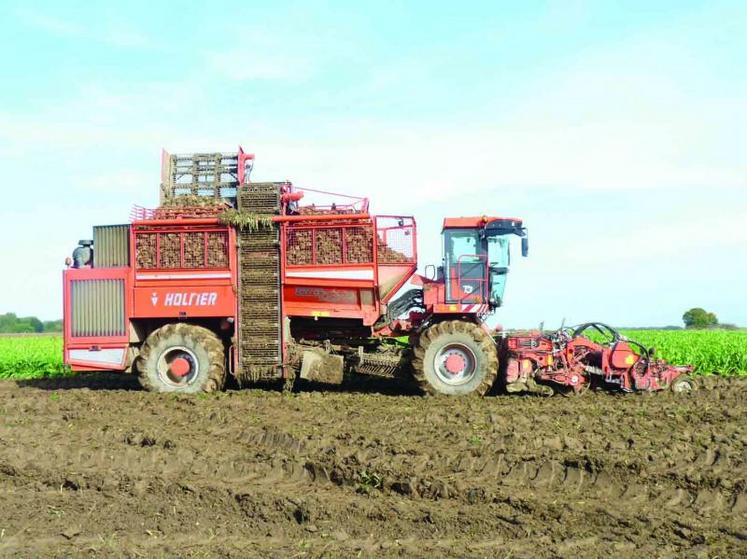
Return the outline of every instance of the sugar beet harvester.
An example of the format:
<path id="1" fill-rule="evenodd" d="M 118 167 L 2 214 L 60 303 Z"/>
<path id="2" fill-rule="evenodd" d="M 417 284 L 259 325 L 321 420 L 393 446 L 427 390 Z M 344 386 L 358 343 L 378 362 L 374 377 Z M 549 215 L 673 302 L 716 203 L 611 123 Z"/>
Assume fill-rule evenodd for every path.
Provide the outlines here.
<path id="1" fill-rule="evenodd" d="M 126 371 L 136 373 L 145 389 L 161 392 L 195 392 L 220 390 L 231 373 L 240 384 L 301 378 L 324 383 L 341 384 L 346 373 L 414 379 L 427 393 L 452 395 L 485 394 L 495 382 L 499 371 L 499 352 L 505 369 L 514 374 L 520 362 L 524 376 L 516 375 L 517 386 L 526 386 L 526 363 L 542 367 L 542 355 L 523 355 L 517 345 L 491 334 L 482 320 L 501 305 L 508 271 L 510 238 L 520 236 L 523 256 L 528 250 L 526 231 L 520 219 L 495 217 L 445 218 L 443 229 L 443 265 L 424 276 L 417 275 L 416 221 L 411 216 L 374 216 L 368 212 L 368 200 L 339 195 L 326 204 L 309 203 L 309 198 L 329 194 L 295 189 L 290 182 L 259 183 L 248 180 L 254 157 L 241 149 L 236 153 L 173 155 L 163 153 L 160 204 L 154 211 L 135 207 L 130 224 L 94 227 L 92 241 L 81 241 L 64 273 L 64 361 L 77 371 Z"/>
<path id="2" fill-rule="evenodd" d="M 375 216 L 369 213 L 367 200 L 340 196 L 325 204 L 309 204 L 312 191 L 298 191 L 289 182 L 257 183 L 248 181 L 254 157 L 240 150 L 233 154 L 163 155 L 160 207 L 154 210 L 134 209 L 131 224 L 94 227 L 93 242 L 82 241 L 64 275 L 65 361 L 78 371 L 108 370 L 137 372 L 145 388 L 156 391 L 198 392 L 222 389 L 228 373 L 243 383 L 300 378 L 329 383 L 341 383 L 346 372 L 391 377 L 413 375 L 426 392 L 448 394 L 484 393 L 492 386 L 498 371 L 497 347 L 481 319 L 501 304 L 509 261 L 509 236 L 527 237 L 520 219 L 484 217 L 445 219 L 443 233 L 445 262 L 431 280 L 417 275 L 416 221 L 410 216 Z M 394 299 L 408 282 L 416 286 Z"/>

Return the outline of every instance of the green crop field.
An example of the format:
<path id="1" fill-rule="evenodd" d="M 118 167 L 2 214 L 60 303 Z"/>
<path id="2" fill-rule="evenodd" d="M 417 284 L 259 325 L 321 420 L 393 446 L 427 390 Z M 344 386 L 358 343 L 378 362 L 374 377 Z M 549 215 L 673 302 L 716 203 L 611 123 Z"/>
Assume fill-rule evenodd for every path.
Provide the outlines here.
<path id="1" fill-rule="evenodd" d="M 50 336 L 0 336 L 0 379 L 5 378 L 23 379 L 40 378 L 52 376 L 59 376 L 66 373 L 62 363 L 62 340 L 60 336 L 48 335 Z"/>
<path id="2" fill-rule="evenodd" d="M 622 332 L 627 336 L 647 346 L 656 348 L 659 356 L 675 364 L 693 364 L 699 374 L 747 375 L 747 331 L 694 331 L 629 330 Z M 39 378 L 68 374 L 62 363 L 62 339 L 58 336 L 0 336 L 0 378 L 22 379 Z"/>
<path id="3" fill-rule="evenodd" d="M 647 346 L 656 348 L 658 356 L 667 360 L 674 364 L 687 365 L 695 365 L 697 373 L 704 374 L 714 373 L 724 375 L 747 375 L 747 330 L 683 330 L 679 331 L 649 330 L 628 330 L 621 333 Z"/>

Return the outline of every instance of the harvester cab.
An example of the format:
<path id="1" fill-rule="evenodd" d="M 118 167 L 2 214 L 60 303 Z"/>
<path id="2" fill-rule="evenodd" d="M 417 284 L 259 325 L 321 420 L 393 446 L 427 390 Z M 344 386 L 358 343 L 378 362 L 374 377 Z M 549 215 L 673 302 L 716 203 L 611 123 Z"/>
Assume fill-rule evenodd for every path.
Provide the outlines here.
<path id="1" fill-rule="evenodd" d="M 528 256 L 528 236 L 521 220 L 513 218 L 503 218 L 482 216 L 471 218 L 445 218 L 443 228 L 443 245 L 444 261 L 440 276 L 445 281 L 445 291 L 444 296 L 446 304 L 473 305 L 488 305 L 491 310 L 501 306 L 510 264 L 510 235 L 518 235 L 522 240 L 522 256 Z"/>

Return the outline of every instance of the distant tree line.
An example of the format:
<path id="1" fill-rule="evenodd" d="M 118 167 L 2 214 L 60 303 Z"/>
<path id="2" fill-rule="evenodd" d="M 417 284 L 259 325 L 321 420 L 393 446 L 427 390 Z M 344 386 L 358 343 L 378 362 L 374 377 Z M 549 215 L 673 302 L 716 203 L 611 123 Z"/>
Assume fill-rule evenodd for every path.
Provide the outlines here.
<path id="1" fill-rule="evenodd" d="M 46 321 L 42 321 L 35 316 L 25 317 L 19 317 L 14 313 L 0 314 L 0 334 L 15 333 L 41 333 L 50 332 L 57 333 L 62 332 L 62 320 Z"/>

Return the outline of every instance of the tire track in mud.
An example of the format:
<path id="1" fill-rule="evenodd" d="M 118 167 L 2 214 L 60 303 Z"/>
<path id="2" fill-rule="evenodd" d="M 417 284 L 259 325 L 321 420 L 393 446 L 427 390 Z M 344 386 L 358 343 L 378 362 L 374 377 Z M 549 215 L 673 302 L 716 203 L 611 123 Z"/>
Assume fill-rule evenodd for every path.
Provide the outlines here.
<path id="1" fill-rule="evenodd" d="M 345 448 L 329 453 L 329 441 L 321 440 L 312 451 L 308 444 L 282 431 L 262 428 L 243 433 L 239 440 L 249 448 L 261 448 L 269 451 L 262 460 L 262 453 L 255 453 L 252 462 L 241 462 L 237 459 L 211 467 L 189 450 L 168 451 L 174 442 L 160 443 L 150 436 L 130 433 L 125 438 L 126 449 L 118 465 L 113 465 L 107 475 L 100 474 L 106 458 L 103 450 L 97 454 L 86 454 L 75 466 L 75 474 L 67 475 L 58 469 L 42 469 L 34 463 L 12 464 L 5 459 L 0 462 L 0 478 L 6 486 L 22 487 L 34 481 L 51 489 L 84 489 L 102 491 L 127 488 L 142 492 L 148 480 L 156 480 L 162 484 L 175 483 L 182 489 L 193 491 L 194 487 L 180 482 L 186 474 L 220 480 L 219 487 L 275 485 L 279 484 L 303 486 L 314 482 L 356 488 L 365 485 L 364 472 L 381 480 L 380 486 L 372 489 L 391 491 L 411 498 L 432 499 L 456 499 L 473 504 L 492 500 L 503 491 L 515 487 L 551 490 L 580 495 L 591 492 L 609 499 L 642 500 L 666 507 L 710 508 L 740 513 L 747 513 L 747 499 L 743 490 L 731 492 L 689 484 L 687 478 L 673 471 L 643 478 L 635 465 L 593 463 L 561 456 L 544 459 L 510 460 L 505 452 L 479 456 L 440 456 L 435 459 L 442 469 L 434 472 L 434 457 L 405 454 L 403 459 L 376 451 Z M 722 454 L 709 448 L 694 461 L 704 467 L 713 466 Z M 114 486 L 114 473 L 120 481 Z"/>
<path id="2" fill-rule="evenodd" d="M 472 504 L 491 500 L 502 490 L 516 486 L 564 492 L 579 495 L 591 493 L 613 500 L 619 499 L 651 502 L 652 506 L 677 507 L 691 507 L 696 510 L 714 509 L 743 514 L 747 512 L 747 498 L 742 483 L 734 491 L 698 486 L 674 469 L 654 475 L 642 476 L 636 465 L 580 460 L 562 456 L 540 460 L 533 459 L 513 461 L 503 452 L 484 457 L 458 456 L 439 457 L 436 461 L 453 474 L 431 475 L 433 458 L 426 455 L 412 461 L 408 455 L 405 461 L 413 463 L 411 468 L 403 467 L 393 456 L 382 456 L 377 452 L 354 450 L 346 452 L 336 451 L 332 457 L 323 453 L 310 454 L 303 443 L 282 432 L 263 430 L 248 438 L 252 444 L 262 445 L 285 456 L 281 466 L 284 479 L 302 483 L 317 482 L 353 487 L 362 485 L 361 471 L 382 479 L 380 489 L 392 491 L 408 497 L 428 499 L 458 499 Z M 703 467 L 713 467 L 721 458 L 720 452 L 708 448 L 693 461 Z"/>
<path id="3" fill-rule="evenodd" d="M 154 550 L 189 556 L 191 545 L 202 556 L 247 556 L 227 542 L 243 541 L 257 557 L 297 555 L 300 543 L 328 556 L 349 556 L 351 551 L 372 556 L 493 556 L 500 545 L 517 557 L 555 557 L 602 554 L 696 554 L 702 545 L 725 556 L 739 556 L 747 541 L 747 522 L 744 381 L 721 382 L 692 396 L 616 397 L 594 394 L 582 399 L 542 399 L 517 397 L 453 400 L 369 394 L 233 392 L 200 398 L 167 398 L 130 390 L 40 389 L 0 383 L 0 530 L 5 530 L 0 549 L 23 556 L 65 556 L 57 551 L 111 537 L 116 551 L 133 547 L 148 555 Z M 62 536 L 72 522 L 78 532 Z"/>

